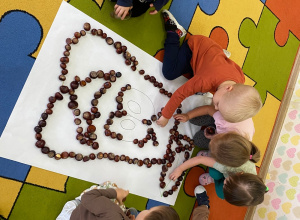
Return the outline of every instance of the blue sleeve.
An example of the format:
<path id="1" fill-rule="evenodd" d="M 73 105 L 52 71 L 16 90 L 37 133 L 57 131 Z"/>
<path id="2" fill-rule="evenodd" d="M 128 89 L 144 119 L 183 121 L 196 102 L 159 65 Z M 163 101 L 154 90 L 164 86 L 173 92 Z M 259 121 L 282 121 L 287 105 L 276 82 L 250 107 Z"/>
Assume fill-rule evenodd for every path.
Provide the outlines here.
<path id="1" fill-rule="evenodd" d="M 153 4 L 156 10 L 159 11 L 160 11 L 163 6 L 167 4 L 169 0 L 157 0 L 153 2 Z"/>
<path id="2" fill-rule="evenodd" d="M 125 7 L 129 7 L 132 6 L 132 0 L 118 0 L 117 2 L 117 6 L 118 5 Z"/>

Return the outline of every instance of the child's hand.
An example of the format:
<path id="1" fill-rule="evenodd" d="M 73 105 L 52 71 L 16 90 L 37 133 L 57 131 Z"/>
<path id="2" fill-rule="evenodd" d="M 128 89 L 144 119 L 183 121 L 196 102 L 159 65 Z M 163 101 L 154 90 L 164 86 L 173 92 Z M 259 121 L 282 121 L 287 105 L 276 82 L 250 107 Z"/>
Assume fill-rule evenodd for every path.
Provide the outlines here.
<path id="1" fill-rule="evenodd" d="M 115 14 L 119 17 L 121 17 L 121 20 L 125 20 L 124 19 L 127 15 L 129 12 L 129 11 L 132 7 L 133 6 L 129 7 L 120 6 L 116 4 L 114 7 L 115 11 Z"/>
<path id="2" fill-rule="evenodd" d="M 119 203 L 119 204 L 123 204 L 123 202 L 129 193 L 129 190 L 126 190 L 119 188 L 114 189 L 116 190 L 117 194 L 117 198 L 116 198 Z"/>
<path id="3" fill-rule="evenodd" d="M 166 117 L 162 116 L 156 121 L 157 125 L 158 125 L 162 127 L 165 127 L 167 124 L 169 120 L 170 119 L 164 118 Z"/>
<path id="4" fill-rule="evenodd" d="M 156 10 L 152 10 L 148 13 L 151 15 L 157 14 L 159 12 L 154 8 Z M 150 6 L 151 8 L 154 7 L 153 3 L 151 3 Z"/>
<path id="5" fill-rule="evenodd" d="M 169 175 L 169 179 L 170 179 L 174 181 L 180 176 L 181 176 L 181 175 L 183 171 L 180 167 L 178 167 Z"/>
<path id="6" fill-rule="evenodd" d="M 135 220 L 136 219 L 134 215 L 129 215 L 130 220 Z"/>
<path id="7" fill-rule="evenodd" d="M 189 116 L 186 114 L 177 114 L 173 116 L 174 118 L 175 119 L 181 122 L 185 122 L 189 120 Z"/>
<path id="8" fill-rule="evenodd" d="M 215 134 L 215 128 L 210 126 L 208 126 L 208 127 L 204 129 L 204 136 L 208 139 L 212 139 Z"/>

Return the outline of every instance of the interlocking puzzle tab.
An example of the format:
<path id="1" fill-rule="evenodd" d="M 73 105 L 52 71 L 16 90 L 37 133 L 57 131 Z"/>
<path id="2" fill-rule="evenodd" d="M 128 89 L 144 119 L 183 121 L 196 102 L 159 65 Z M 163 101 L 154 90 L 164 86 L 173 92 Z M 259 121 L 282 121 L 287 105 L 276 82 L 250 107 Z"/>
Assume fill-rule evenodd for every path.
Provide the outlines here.
<path id="1" fill-rule="evenodd" d="M 265 102 L 267 91 L 274 95 L 279 100 L 281 100 L 290 74 L 297 51 L 299 45 L 299 41 L 293 34 L 289 34 L 289 39 L 285 46 L 281 47 L 276 44 L 274 37 L 274 31 L 278 22 L 278 20 L 272 12 L 266 7 L 264 7 L 257 27 L 251 19 L 247 18 L 241 23 L 239 34 L 239 39 L 242 45 L 249 49 L 243 67 L 243 72 L 256 82 L 255 88 L 259 91 L 263 102 Z"/>
<path id="2" fill-rule="evenodd" d="M 216 11 L 218 8 L 220 1 L 221 0 L 212 0 L 208 1 L 204 0 L 190 0 L 188 4 L 183 2 L 180 0 L 173 0 L 169 10 L 174 16 L 180 18 L 179 23 L 186 29 L 188 29 L 194 15 L 194 13 L 198 5 L 200 7 L 201 11 L 208 15 L 213 15 Z M 181 12 L 185 12 L 184 16 L 177 16 L 179 15 L 183 13 Z"/>
<path id="3" fill-rule="evenodd" d="M 289 32 L 293 33 L 299 40 L 300 38 L 300 17 L 299 15 L 300 1 L 290 0 L 267 0 L 266 5 L 274 14 L 279 20 L 276 27 L 275 32 L 275 39 L 276 43 L 280 46 L 284 46 L 287 43 L 289 35 Z"/>

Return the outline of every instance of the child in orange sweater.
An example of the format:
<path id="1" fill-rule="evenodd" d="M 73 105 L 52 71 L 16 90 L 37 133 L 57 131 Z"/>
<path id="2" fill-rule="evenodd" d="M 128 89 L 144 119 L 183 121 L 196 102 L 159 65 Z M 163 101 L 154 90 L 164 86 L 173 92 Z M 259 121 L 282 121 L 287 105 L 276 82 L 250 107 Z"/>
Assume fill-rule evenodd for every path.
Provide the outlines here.
<path id="1" fill-rule="evenodd" d="M 260 96 L 256 89 L 252 86 L 244 85 L 245 79 L 242 69 L 225 55 L 222 48 L 215 42 L 209 38 L 199 35 L 192 36 L 179 47 L 179 39 L 187 33 L 178 23 L 169 11 L 163 9 L 163 16 L 167 33 L 167 37 L 165 43 L 165 53 L 163 63 L 163 73 L 166 79 L 171 80 L 179 77 L 185 73 L 192 73 L 193 77 L 175 91 L 163 110 L 162 115 L 157 122 L 158 125 L 164 127 L 172 116 L 176 109 L 184 99 L 198 92 L 204 93 L 209 92 L 214 93 L 213 101 L 213 105 L 202 106 L 198 108 L 197 115 L 212 115 L 215 111 L 219 111 L 225 120 L 232 123 L 240 122 L 252 117 L 259 111 L 262 105 Z"/>

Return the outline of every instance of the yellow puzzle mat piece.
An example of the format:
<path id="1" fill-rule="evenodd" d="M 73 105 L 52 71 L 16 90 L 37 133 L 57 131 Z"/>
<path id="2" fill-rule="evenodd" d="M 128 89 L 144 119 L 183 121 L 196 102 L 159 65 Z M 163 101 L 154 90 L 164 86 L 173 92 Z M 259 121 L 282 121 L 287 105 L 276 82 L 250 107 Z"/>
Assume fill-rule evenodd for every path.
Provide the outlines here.
<path id="1" fill-rule="evenodd" d="M 0 176 L 0 196 L 1 194 L 0 201 L 0 213 L 3 217 L 8 218 L 10 212 L 13 206 L 16 199 L 21 188 L 23 183 L 21 182 L 16 181 L 8 179 L 2 178 Z"/>
<path id="2" fill-rule="evenodd" d="M 67 180 L 68 176 L 67 176 L 49 171 L 35 167 L 31 167 L 30 171 L 26 179 L 26 182 L 29 183 L 40 186 L 56 190 L 64 192 L 65 190 L 65 184 Z"/>
<path id="3" fill-rule="evenodd" d="M 221 27 L 225 29 L 228 35 L 229 39 L 228 49 L 232 54 L 230 58 L 236 62 L 240 66 L 242 66 L 246 56 L 248 49 L 243 47 L 239 41 L 238 36 L 239 28 L 241 23 L 246 17 L 250 18 L 257 24 L 264 5 L 261 1 L 251 1 L 243 0 L 239 1 L 233 0 L 228 0 L 224 1 L 221 1 L 217 10 L 212 16 L 206 14 L 202 12 L 198 5 L 188 31 L 194 35 L 200 34 L 205 36 L 209 36 L 212 30 L 216 27 Z"/>

